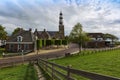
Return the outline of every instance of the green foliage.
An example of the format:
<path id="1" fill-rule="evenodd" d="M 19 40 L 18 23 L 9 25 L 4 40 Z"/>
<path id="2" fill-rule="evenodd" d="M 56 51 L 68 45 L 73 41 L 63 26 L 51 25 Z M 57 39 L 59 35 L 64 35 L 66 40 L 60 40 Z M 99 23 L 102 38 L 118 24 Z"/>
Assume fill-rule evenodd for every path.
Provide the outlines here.
<path id="1" fill-rule="evenodd" d="M 24 80 L 38 80 L 37 72 L 36 71 L 34 65 L 30 63 L 27 67 L 26 74 Z"/>
<path id="2" fill-rule="evenodd" d="M 48 46 L 52 45 L 52 41 L 50 40 L 46 40 L 46 46 Z"/>
<path id="3" fill-rule="evenodd" d="M 70 41 L 77 43 L 79 46 L 79 51 L 81 52 L 82 45 L 87 41 L 89 40 L 89 38 L 86 33 L 82 30 L 82 25 L 79 23 L 77 23 L 73 28 L 69 36 Z"/>
<path id="4" fill-rule="evenodd" d="M 68 57 L 61 58 L 53 60 L 51 61 L 60 65 L 66 66 L 71 65 L 73 66 L 71 67 L 77 69 L 81 70 L 84 70 L 97 73 L 105 75 L 107 75 L 115 77 L 120 77 L 120 73 L 119 75 L 120 69 L 120 58 L 119 60 L 120 56 L 119 54 L 120 52 L 119 48 L 118 50 L 108 51 L 101 51 L 96 53 L 83 55 L 76 55 Z M 79 80 L 84 80 L 82 79 L 81 79 Z"/>
<path id="5" fill-rule="evenodd" d="M 70 39 L 69 36 L 65 36 L 65 41 L 66 39 L 68 43 L 70 43 Z"/>
<path id="6" fill-rule="evenodd" d="M 42 48 L 42 40 L 40 39 L 41 40 L 37 40 L 37 49 L 40 50 L 38 49 Z"/>
<path id="7" fill-rule="evenodd" d="M 66 40 L 53 40 L 55 39 L 49 40 L 43 40 L 39 39 L 41 40 L 37 40 L 37 48 L 38 50 L 43 47 L 54 45 L 58 45 L 56 46 L 61 45 L 67 45 L 68 43 L 68 41 Z"/>
<path id="8" fill-rule="evenodd" d="M 13 35 L 17 33 L 21 30 L 23 30 L 23 28 L 19 28 L 19 27 L 13 30 L 15 31 L 12 32 L 12 36 Z"/>
<path id="9" fill-rule="evenodd" d="M 62 45 L 62 41 L 60 40 L 55 40 L 55 45 Z"/>
<path id="10" fill-rule="evenodd" d="M 34 70 L 34 66 L 29 64 L 23 64 L 25 65 L 20 65 L 12 67 L 11 67 L 0 69 L 0 80 L 38 80 L 37 74 L 35 68 Z"/>
<path id="11" fill-rule="evenodd" d="M 4 48 L 0 48 L 0 56 L 1 58 L 4 51 L 5 53 L 5 49 Z"/>
<path id="12" fill-rule="evenodd" d="M 1 24 L 0 27 L 0 40 L 4 40 L 7 39 L 7 32 L 5 30 L 5 26 L 4 28 Z"/>
<path id="13" fill-rule="evenodd" d="M 110 38 L 112 40 L 118 40 L 118 37 L 114 35 L 106 33 L 105 35 L 104 33 L 104 37 L 105 39 Z"/>
<path id="14" fill-rule="evenodd" d="M 115 44 L 116 45 L 120 45 L 120 41 L 116 41 Z"/>
<path id="15" fill-rule="evenodd" d="M 67 45 L 68 43 L 68 41 L 66 40 L 62 40 L 62 45 Z"/>
<path id="16" fill-rule="evenodd" d="M 80 44 L 84 43 L 84 42 L 89 40 L 89 38 L 88 38 L 86 33 L 82 30 L 82 25 L 79 23 L 77 23 L 73 28 L 69 36 L 69 39 L 73 42 L 79 43 Z"/>
<path id="17" fill-rule="evenodd" d="M 42 40 L 42 46 L 45 47 L 46 45 L 46 40 Z"/>
<path id="18" fill-rule="evenodd" d="M 53 39 L 51 41 L 53 42 L 51 42 L 53 46 L 55 44 L 55 40 Z"/>

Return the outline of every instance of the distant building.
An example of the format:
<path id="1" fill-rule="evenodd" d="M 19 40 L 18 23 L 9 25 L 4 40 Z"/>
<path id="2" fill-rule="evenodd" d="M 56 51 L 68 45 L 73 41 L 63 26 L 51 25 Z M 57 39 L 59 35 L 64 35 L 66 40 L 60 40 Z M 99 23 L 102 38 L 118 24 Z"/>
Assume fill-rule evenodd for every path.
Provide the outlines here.
<path id="1" fill-rule="evenodd" d="M 90 41 L 88 41 L 85 45 L 85 47 L 92 48 L 97 48 L 106 47 L 110 47 L 112 42 L 113 41 L 109 38 L 110 39 L 106 39 L 105 40 L 104 35 L 103 33 L 87 33 L 88 37 L 90 37 Z"/>
<path id="2" fill-rule="evenodd" d="M 21 30 L 16 34 L 15 34 L 10 37 L 9 38 L 6 42 L 6 51 L 11 52 L 22 52 L 22 51 L 26 52 L 30 51 L 34 51 L 35 47 L 35 39 L 34 35 L 31 31 L 31 29 L 27 31 L 23 30 Z"/>
<path id="3" fill-rule="evenodd" d="M 35 35 L 36 37 L 37 35 L 38 39 L 64 39 L 65 36 L 64 31 L 63 17 L 62 11 L 61 13 L 60 11 L 59 18 L 59 31 L 47 31 L 45 28 L 43 31 L 39 31 L 36 29 L 34 33 Z"/>

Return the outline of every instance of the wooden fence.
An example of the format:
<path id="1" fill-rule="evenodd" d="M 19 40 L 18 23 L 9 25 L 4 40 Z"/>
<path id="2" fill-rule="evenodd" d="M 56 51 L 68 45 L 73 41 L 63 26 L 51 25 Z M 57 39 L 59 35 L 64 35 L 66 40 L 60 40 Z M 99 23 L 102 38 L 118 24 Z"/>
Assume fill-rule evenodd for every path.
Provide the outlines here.
<path id="1" fill-rule="evenodd" d="M 77 70 L 72 68 L 69 66 L 67 67 L 61 66 L 57 64 L 50 62 L 47 61 L 42 59 L 38 59 L 38 64 L 44 71 L 48 73 L 48 74 L 52 79 L 53 80 L 77 80 L 73 77 L 75 76 L 79 76 L 77 77 L 81 76 L 87 78 L 91 80 L 120 80 L 119 78 L 115 78 L 110 76 L 107 76 L 95 73 L 85 71 L 81 70 Z"/>

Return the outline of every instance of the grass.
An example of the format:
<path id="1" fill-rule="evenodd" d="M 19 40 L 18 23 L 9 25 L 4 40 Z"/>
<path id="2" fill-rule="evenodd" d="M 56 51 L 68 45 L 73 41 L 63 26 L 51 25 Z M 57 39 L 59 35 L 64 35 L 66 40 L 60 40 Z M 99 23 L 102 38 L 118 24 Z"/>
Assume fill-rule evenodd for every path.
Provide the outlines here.
<path id="1" fill-rule="evenodd" d="M 56 59 L 52 60 L 52 62 L 65 66 L 72 65 L 72 69 L 73 68 L 81 70 L 85 70 L 88 71 L 102 74 L 111 76 L 115 77 L 119 77 L 120 79 L 120 50 L 114 50 L 112 51 L 107 51 L 99 52 L 91 54 L 80 55 L 76 55 L 68 57 L 60 58 L 61 59 Z"/>
<path id="2" fill-rule="evenodd" d="M 0 48 L 0 57 L 2 57 L 2 53 L 6 50 L 4 48 Z"/>
<path id="3" fill-rule="evenodd" d="M 21 65 L 12 67 L 4 68 L 0 69 L 0 80 L 38 80 L 37 74 L 35 68 L 34 70 L 34 66 L 31 64 L 23 64 Z"/>

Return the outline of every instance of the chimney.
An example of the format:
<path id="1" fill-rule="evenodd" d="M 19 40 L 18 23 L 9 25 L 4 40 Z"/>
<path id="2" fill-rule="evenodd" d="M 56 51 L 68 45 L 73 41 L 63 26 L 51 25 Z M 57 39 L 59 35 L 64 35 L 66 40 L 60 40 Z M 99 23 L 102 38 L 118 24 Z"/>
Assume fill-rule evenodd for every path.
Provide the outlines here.
<path id="1" fill-rule="evenodd" d="M 35 29 L 35 33 L 37 30 L 38 29 Z"/>
<path id="2" fill-rule="evenodd" d="M 30 27 L 29 29 L 30 33 L 32 30 Z"/>
<path id="3" fill-rule="evenodd" d="M 21 33 L 23 30 L 23 28 L 19 28 L 20 30 Z"/>
<path id="4" fill-rule="evenodd" d="M 44 33 L 46 30 L 47 29 L 44 29 Z"/>

